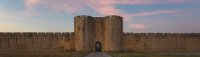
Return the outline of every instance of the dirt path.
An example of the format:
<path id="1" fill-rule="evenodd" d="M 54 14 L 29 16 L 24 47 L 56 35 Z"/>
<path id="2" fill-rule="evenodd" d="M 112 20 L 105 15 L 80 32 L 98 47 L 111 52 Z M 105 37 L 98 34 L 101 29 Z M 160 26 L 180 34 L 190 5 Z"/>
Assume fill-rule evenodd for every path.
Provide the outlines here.
<path id="1" fill-rule="evenodd" d="M 100 52 L 94 52 L 84 57 L 112 57 L 104 53 Z"/>

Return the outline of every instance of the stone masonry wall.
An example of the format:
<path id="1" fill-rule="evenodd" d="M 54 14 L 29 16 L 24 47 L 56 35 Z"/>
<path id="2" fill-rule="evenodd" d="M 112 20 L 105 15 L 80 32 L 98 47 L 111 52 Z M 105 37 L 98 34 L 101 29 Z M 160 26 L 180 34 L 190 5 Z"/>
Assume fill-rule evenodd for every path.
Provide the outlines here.
<path id="1" fill-rule="evenodd" d="M 200 52 L 200 33 L 124 33 L 124 38 L 122 40 L 122 47 L 123 51 L 145 51 L 162 52 Z"/>
<path id="2" fill-rule="evenodd" d="M 37 32 L 39 33 L 35 32 L 26 32 L 22 33 L 18 32 L 10 33 L 12 32 L 7 33 L 1 32 L 0 35 L 0 52 L 17 52 L 28 51 L 26 52 L 35 51 L 33 52 L 38 51 L 45 51 L 43 52 L 52 51 L 75 51 L 75 47 L 74 43 L 75 45 L 74 33 L 70 33 L 68 32 L 64 33 L 58 32 L 52 33 L 54 32 Z"/>
<path id="3" fill-rule="evenodd" d="M 123 38 L 123 18 L 120 16 L 110 15 L 112 16 L 106 16 L 104 20 L 104 26 L 105 24 L 104 33 L 104 39 L 105 37 L 104 44 L 105 42 L 104 46 L 104 49 L 102 50 L 107 51 L 121 51 L 121 38 Z"/>
<path id="4" fill-rule="evenodd" d="M 75 26 L 74 30 L 75 28 L 75 39 L 76 39 L 75 43 L 75 47 L 76 51 L 93 51 L 94 45 L 93 47 L 93 42 L 95 38 L 94 39 L 95 34 L 94 21 L 92 17 L 91 16 L 87 16 L 84 15 L 80 16 L 76 16 L 74 22 L 75 24 L 74 28 Z"/>
<path id="5" fill-rule="evenodd" d="M 119 16 L 111 15 L 113 16 L 99 17 L 86 16 L 82 15 L 84 16 L 79 16 L 75 17 L 74 24 L 75 24 L 74 29 L 75 32 L 27 32 L 19 33 L 21 32 L 17 32 L 11 33 L 13 32 L 0 32 L 0 52 L 34 52 L 41 51 L 46 52 L 65 51 L 69 52 L 72 51 L 94 51 L 95 49 L 95 44 L 97 41 L 101 42 L 103 51 L 142 51 L 163 52 L 200 52 L 200 33 L 123 33 L 123 18 Z"/>
<path id="6" fill-rule="evenodd" d="M 99 41 L 102 45 L 102 51 L 121 51 L 121 39 L 123 35 L 123 18 L 119 16 L 111 15 L 113 16 L 99 17 L 95 17 L 83 15 L 79 16 L 76 16 L 74 21 L 75 23 L 75 34 L 76 42 L 75 40 L 76 45 L 75 46 L 76 51 L 95 51 L 95 43 Z"/>
<path id="7" fill-rule="evenodd" d="M 102 43 L 104 47 L 105 42 L 104 44 L 104 42 L 105 38 L 104 40 L 104 29 L 105 31 L 104 27 L 105 29 L 104 25 L 105 27 L 104 23 L 104 19 L 106 18 L 102 17 L 93 17 L 95 24 L 94 22 L 95 34 L 94 32 L 95 36 L 93 42 L 91 43 L 93 43 L 92 47 L 94 52 L 95 48 L 94 49 L 96 42 L 99 42 L 97 41 L 101 42 L 101 45 Z M 104 49 L 103 47 L 101 48 Z"/>

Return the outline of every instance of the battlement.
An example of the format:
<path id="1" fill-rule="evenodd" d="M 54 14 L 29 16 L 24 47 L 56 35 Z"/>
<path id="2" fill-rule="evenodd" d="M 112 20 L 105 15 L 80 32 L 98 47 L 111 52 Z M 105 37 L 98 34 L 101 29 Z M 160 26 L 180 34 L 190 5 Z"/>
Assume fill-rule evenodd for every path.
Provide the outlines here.
<path id="1" fill-rule="evenodd" d="M 108 19 L 112 18 L 113 19 L 122 19 L 123 17 L 116 15 L 111 15 L 103 17 L 94 17 L 87 15 L 80 15 L 73 18 L 78 19 L 82 19 L 86 18 L 99 19 Z"/>
<path id="2" fill-rule="evenodd" d="M 124 35 L 122 39 L 123 51 L 145 51 L 162 52 L 186 52 L 190 51 L 195 52 L 200 52 L 200 48 L 199 50 L 200 44 L 199 46 L 200 38 L 200 33 L 124 33 Z"/>
<path id="3" fill-rule="evenodd" d="M 0 32 L 1 35 L 11 35 L 15 34 L 24 35 L 63 35 L 70 34 L 74 34 L 74 32 Z"/>
<path id="4" fill-rule="evenodd" d="M 76 18 L 74 19 L 79 18 L 91 18 L 93 16 L 85 15 L 80 15 L 73 18 Z"/>
<path id="5" fill-rule="evenodd" d="M 75 51 L 75 44 L 74 46 L 75 42 L 74 33 L 72 32 L 0 32 L 0 52 L 15 52 L 15 51 L 17 52 L 22 51 L 26 52 L 27 51 L 46 51 L 44 52 L 49 51 Z"/>
<path id="6" fill-rule="evenodd" d="M 107 18 L 121 18 L 122 20 L 122 17 L 117 15 L 110 15 L 108 16 L 104 16 Z"/>
<path id="7" fill-rule="evenodd" d="M 155 35 L 159 36 L 170 35 L 179 35 L 192 36 L 199 35 L 200 37 L 200 33 L 124 33 L 124 35 Z"/>

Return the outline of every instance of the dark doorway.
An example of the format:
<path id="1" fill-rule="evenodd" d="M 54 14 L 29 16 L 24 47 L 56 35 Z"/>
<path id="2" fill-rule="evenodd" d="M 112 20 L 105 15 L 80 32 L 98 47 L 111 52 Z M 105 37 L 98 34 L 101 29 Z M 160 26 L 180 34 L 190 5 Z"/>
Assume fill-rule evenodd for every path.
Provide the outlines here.
<path id="1" fill-rule="evenodd" d="M 100 41 L 97 41 L 95 44 L 95 52 L 101 52 L 102 50 L 102 45 Z"/>

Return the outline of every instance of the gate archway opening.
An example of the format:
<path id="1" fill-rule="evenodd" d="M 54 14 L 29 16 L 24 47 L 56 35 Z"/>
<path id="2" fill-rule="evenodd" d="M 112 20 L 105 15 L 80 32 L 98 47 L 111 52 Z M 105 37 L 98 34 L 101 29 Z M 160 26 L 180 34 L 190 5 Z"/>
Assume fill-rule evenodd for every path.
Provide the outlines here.
<path id="1" fill-rule="evenodd" d="M 97 41 L 95 44 L 95 52 L 102 52 L 102 45 L 100 41 Z"/>

